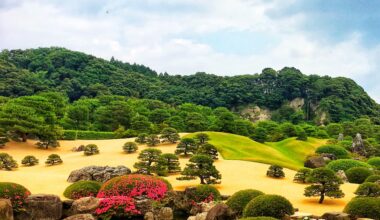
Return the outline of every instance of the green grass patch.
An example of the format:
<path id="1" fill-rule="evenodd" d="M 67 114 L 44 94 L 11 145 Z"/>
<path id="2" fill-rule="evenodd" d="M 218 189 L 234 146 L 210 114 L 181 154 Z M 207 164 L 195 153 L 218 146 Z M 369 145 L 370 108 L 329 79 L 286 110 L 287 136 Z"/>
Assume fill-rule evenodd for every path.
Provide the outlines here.
<path id="1" fill-rule="evenodd" d="M 279 142 L 275 142 L 261 143 L 254 141 L 247 137 L 233 134 L 218 132 L 204 132 L 210 136 L 210 143 L 216 146 L 223 158 L 227 160 L 241 160 L 258 162 L 268 164 L 274 164 L 295 170 L 302 168 L 306 155 L 313 154 L 316 148 L 326 143 L 326 140 L 310 138 L 306 141 L 300 141 L 295 138 L 289 138 Z M 196 133 L 195 132 L 184 137 L 193 137 Z"/>

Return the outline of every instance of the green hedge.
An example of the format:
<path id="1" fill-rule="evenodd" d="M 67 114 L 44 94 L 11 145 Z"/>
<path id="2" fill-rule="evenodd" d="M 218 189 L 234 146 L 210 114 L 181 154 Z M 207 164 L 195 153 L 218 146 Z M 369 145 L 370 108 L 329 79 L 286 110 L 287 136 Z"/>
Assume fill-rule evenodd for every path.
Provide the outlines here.
<path id="1" fill-rule="evenodd" d="M 380 198 L 372 197 L 358 197 L 360 198 L 355 198 L 350 201 L 346 206 L 344 210 L 344 212 L 345 212 L 351 215 L 351 217 L 356 218 L 372 218 L 376 220 L 380 220 Z"/>
<path id="2" fill-rule="evenodd" d="M 356 160 L 350 159 L 340 159 L 338 160 L 332 161 L 327 165 L 327 169 L 328 168 L 336 172 L 337 172 L 340 170 L 346 171 L 347 170 L 354 167 L 362 167 L 371 168 L 371 166 L 364 162 Z"/>
<path id="3" fill-rule="evenodd" d="M 94 131 L 68 130 L 64 130 L 63 138 L 61 139 L 66 140 L 77 140 L 75 139 L 84 140 L 91 140 L 110 139 L 115 139 L 116 137 L 115 133 L 113 132 L 104 132 Z"/>

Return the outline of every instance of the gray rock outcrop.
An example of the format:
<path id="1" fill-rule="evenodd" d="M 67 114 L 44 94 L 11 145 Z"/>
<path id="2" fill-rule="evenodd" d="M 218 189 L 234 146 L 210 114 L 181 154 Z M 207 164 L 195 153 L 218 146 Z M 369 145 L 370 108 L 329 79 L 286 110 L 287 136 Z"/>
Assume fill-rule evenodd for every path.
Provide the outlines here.
<path id="1" fill-rule="evenodd" d="M 0 219 L 3 220 L 13 220 L 13 211 L 11 201 L 8 199 L 0 199 Z"/>
<path id="2" fill-rule="evenodd" d="M 86 167 L 72 171 L 69 176 L 67 180 L 69 182 L 75 182 L 83 180 L 92 180 L 100 182 L 105 182 L 114 177 L 126 175 L 131 173 L 130 169 L 124 166 L 111 167 L 109 166 L 88 166 Z"/>

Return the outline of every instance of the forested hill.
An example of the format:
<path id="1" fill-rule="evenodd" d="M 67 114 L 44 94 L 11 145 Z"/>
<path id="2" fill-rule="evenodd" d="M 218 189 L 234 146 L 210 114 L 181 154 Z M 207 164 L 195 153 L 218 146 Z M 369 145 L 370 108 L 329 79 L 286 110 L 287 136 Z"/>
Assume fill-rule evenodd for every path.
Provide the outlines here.
<path id="1" fill-rule="evenodd" d="M 329 121 L 338 121 L 351 120 L 364 116 L 368 116 L 377 122 L 380 115 L 379 105 L 369 97 L 365 91 L 352 80 L 344 77 L 332 78 L 328 76 L 304 75 L 298 69 L 286 67 L 278 71 L 268 68 L 257 74 L 226 77 L 203 73 L 186 76 L 163 74 L 158 74 L 146 66 L 121 62 L 113 58 L 109 61 L 79 52 L 54 47 L 23 50 L 3 50 L 0 54 L 0 96 L 14 97 L 34 94 L 41 91 L 58 91 L 65 92 L 72 102 L 83 96 L 91 97 L 110 94 L 141 98 L 157 99 L 174 105 L 188 102 L 213 107 L 223 106 L 235 110 L 248 106 L 258 106 L 272 112 L 274 116 L 279 115 L 286 120 L 296 120 L 300 117 L 309 120 L 317 120 L 322 117 Z M 289 102 L 297 98 L 303 102 L 299 109 L 289 107 Z"/>

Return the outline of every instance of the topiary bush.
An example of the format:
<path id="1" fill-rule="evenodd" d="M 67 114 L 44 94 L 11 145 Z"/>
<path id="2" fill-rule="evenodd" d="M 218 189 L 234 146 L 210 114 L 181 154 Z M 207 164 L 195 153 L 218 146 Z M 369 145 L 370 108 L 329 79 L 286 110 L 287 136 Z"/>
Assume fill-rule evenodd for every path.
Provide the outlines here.
<path id="1" fill-rule="evenodd" d="M 312 170 L 308 168 L 300 168 L 302 169 L 298 170 L 294 177 L 293 182 L 302 183 L 306 183 L 308 182 L 307 179 Z"/>
<path id="2" fill-rule="evenodd" d="M 340 170 L 346 171 L 347 170 L 354 167 L 364 167 L 371 168 L 371 166 L 364 162 L 356 160 L 350 159 L 338 159 L 340 160 L 331 161 L 327 166 L 327 168 L 331 169 L 336 172 L 337 172 Z"/>
<path id="3" fill-rule="evenodd" d="M 13 159 L 13 157 L 6 153 L 0 153 L 0 169 L 2 169 L 10 171 L 13 169 L 18 167 L 18 166 L 17 162 Z"/>
<path id="4" fill-rule="evenodd" d="M 217 201 L 221 200 L 221 195 L 218 189 L 211 185 L 198 185 L 193 192 L 192 190 L 191 193 L 187 194 L 189 200 L 195 203 L 206 202 L 206 203 L 212 201 Z"/>
<path id="5" fill-rule="evenodd" d="M 123 151 L 126 153 L 133 153 L 137 151 L 138 149 L 138 147 L 136 143 L 134 142 L 126 142 L 123 146 Z"/>
<path id="6" fill-rule="evenodd" d="M 292 204 L 285 198 L 281 196 L 277 195 L 261 195 L 253 199 L 248 203 L 244 209 L 243 214 L 244 217 L 250 217 L 267 216 L 281 219 L 282 218 L 286 215 L 290 215 L 294 214 L 294 210 Z"/>
<path id="7" fill-rule="evenodd" d="M 349 182 L 352 183 L 356 183 L 360 184 L 364 182 L 366 179 L 368 177 L 374 174 L 370 169 L 363 167 L 354 167 L 349 169 L 345 172 Z"/>
<path id="8" fill-rule="evenodd" d="M 99 198 L 104 198 L 114 196 L 127 196 L 133 198 L 137 196 L 146 196 L 151 199 L 155 200 L 159 200 L 163 198 L 168 190 L 167 184 L 161 179 L 153 176 L 136 174 L 132 174 L 125 176 L 121 176 L 113 178 L 103 184 L 97 196 Z"/>
<path id="9" fill-rule="evenodd" d="M 243 212 L 245 206 L 254 198 L 261 195 L 264 195 L 264 193 L 258 190 L 251 189 L 247 189 L 245 190 L 241 190 L 235 193 L 228 199 L 226 203 L 236 214 L 240 216 Z"/>
<path id="10" fill-rule="evenodd" d="M 66 188 L 63 194 L 66 198 L 73 199 L 75 200 L 84 197 L 88 197 L 90 196 L 95 197 L 98 193 L 101 187 L 101 183 L 94 181 L 79 181 L 72 184 Z"/>
<path id="11" fill-rule="evenodd" d="M 374 158 L 370 158 L 367 162 L 368 164 L 374 167 L 375 167 L 375 168 L 380 170 L 380 157 L 372 157 Z"/>
<path id="12" fill-rule="evenodd" d="M 269 177 L 277 178 L 281 178 L 285 177 L 285 174 L 282 167 L 277 165 L 271 165 L 268 170 L 266 174 Z"/>
<path id="13" fill-rule="evenodd" d="M 31 194 L 30 191 L 23 186 L 15 183 L 7 182 L 0 182 L 0 198 L 7 199 L 11 201 L 13 209 L 17 212 L 21 210 L 23 208 L 24 204 L 26 198 Z"/>
<path id="14" fill-rule="evenodd" d="M 29 155 L 27 156 L 25 156 L 22 161 L 21 164 L 25 166 L 33 166 L 38 164 L 39 162 L 39 161 L 35 156 Z"/>
<path id="15" fill-rule="evenodd" d="M 351 200 L 346 206 L 344 210 L 344 212 L 350 214 L 352 218 L 356 219 L 357 218 L 371 218 L 376 220 L 380 220 L 380 198 L 372 197 L 368 197 L 362 198 L 364 197 L 359 197 Z"/>
<path id="16" fill-rule="evenodd" d="M 359 186 L 355 192 L 355 193 L 357 196 L 366 197 L 379 197 L 380 195 L 380 184 L 368 182 L 367 182 L 360 185 Z"/>
<path id="17" fill-rule="evenodd" d="M 133 199 L 127 196 L 113 196 L 111 197 L 105 198 L 100 201 L 99 205 L 95 211 L 95 215 L 101 219 L 110 220 L 108 219 L 113 219 L 114 216 L 118 219 L 129 219 L 129 217 L 140 214 L 140 211 L 137 210 L 135 203 Z"/>
<path id="18" fill-rule="evenodd" d="M 63 163 L 63 162 L 59 155 L 57 154 L 51 154 L 51 156 L 50 154 L 45 162 L 46 165 L 50 165 L 50 166 L 59 164 Z"/>
<path id="19" fill-rule="evenodd" d="M 94 154 L 99 154 L 99 150 L 97 145 L 93 144 L 89 144 L 85 146 L 84 151 L 84 155 L 87 156 L 96 155 Z"/>
<path id="20" fill-rule="evenodd" d="M 368 177 L 367 177 L 365 181 L 366 182 L 371 182 L 376 183 L 374 182 L 380 181 L 380 175 L 372 175 Z"/>
<path id="21" fill-rule="evenodd" d="M 335 145 L 323 145 L 325 146 L 318 147 L 315 152 L 319 154 L 326 153 L 330 154 L 334 154 L 338 159 L 346 159 L 350 158 L 348 151 L 346 151 L 343 147 Z"/>

